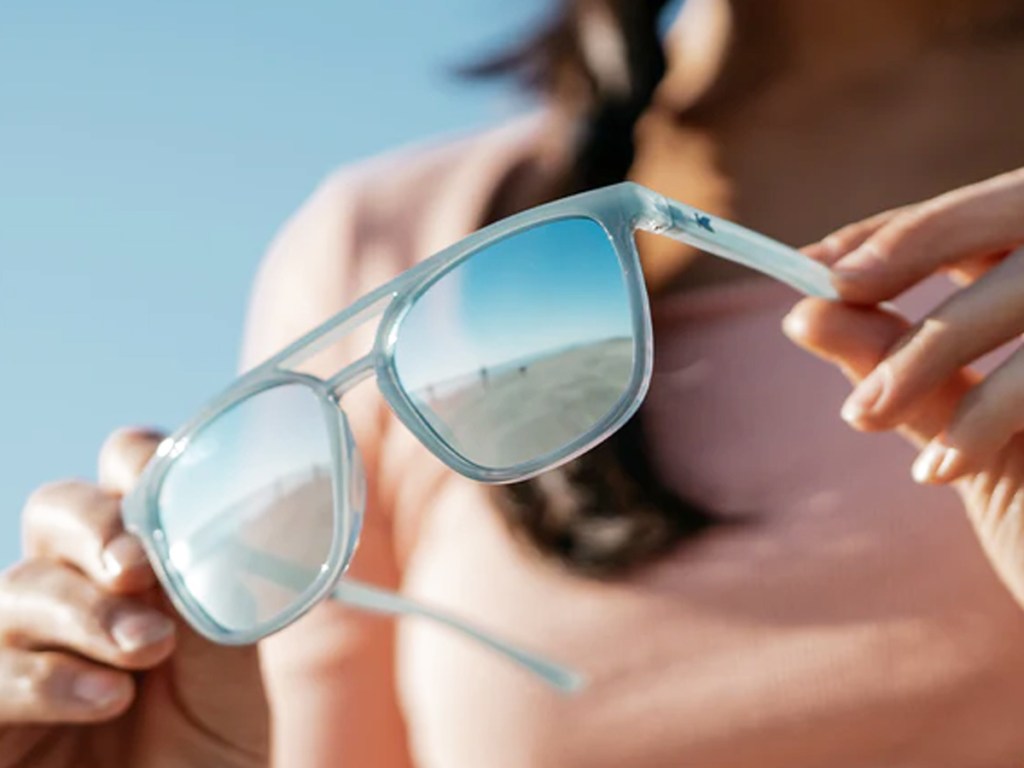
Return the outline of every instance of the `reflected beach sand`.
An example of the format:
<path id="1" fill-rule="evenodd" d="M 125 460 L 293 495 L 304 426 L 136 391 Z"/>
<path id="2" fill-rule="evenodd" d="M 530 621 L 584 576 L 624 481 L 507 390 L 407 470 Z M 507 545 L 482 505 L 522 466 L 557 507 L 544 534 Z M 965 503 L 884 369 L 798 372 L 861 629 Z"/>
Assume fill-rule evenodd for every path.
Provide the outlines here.
<path id="1" fill-rule="evenodd" d="M 295 597 L 308 587 L 326 561 L 333 536 L 333 490 L 328 467 L 317 467 L 312 471 L 278 480 L 208 518 L 206 524 L 182 538 L 171 541 L 171 559 L 195 598 L 212 619 L 226 628 L 248 627 L 272 619 L 295 602 Z"/>
<path id="2" fill-rule="evenodd" d="M 511 361 L 498 367 L 483 368 L 416 391 L 411 395 L 420 412 L 440 436 L 472 462 L 488 467 L 508 466 L 529 460 L 562 447 L 588 430 L 607 415 L 625 391 L 633 372 L 633 341 L 629 338 L 612 338 Z"/>

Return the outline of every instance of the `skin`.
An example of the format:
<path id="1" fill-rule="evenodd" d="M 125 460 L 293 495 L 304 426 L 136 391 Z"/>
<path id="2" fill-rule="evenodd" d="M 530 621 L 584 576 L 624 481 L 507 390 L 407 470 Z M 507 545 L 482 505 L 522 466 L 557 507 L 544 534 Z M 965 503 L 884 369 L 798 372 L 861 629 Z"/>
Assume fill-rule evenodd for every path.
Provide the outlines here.
<path id="1" fill-rule="evenodd" d="M 99 483 L 63 482 L 39 490 L 24 510 L 26 555 L 0 582 L 0 768 L 19 766 L 335 765 L 341 753 L 355 765 L 399 767 L 412 765 L 395 688 L 395 633 L 389 621 L 325 605 L 255 650 L 214 647 L 188 632 L 158 594 L 136 543 L 119 538 L 118 502 L 157 443 L 156 435 L 133 429 L 116 433 L 102 449 Z M 916 5 L 879 0 L 851 3 L 794 0 L 788 4 L 800 24 L 800 63 L 830 61 L 831 67 L 793 68 L 777 89 L 738 98 L 745 112 L 712 108 L 697 125 L 667 127 L 655 120 L 641 133 L 636 179 L 791 242 L 801 242 L 879 207 L 921 198 L 1014 165 L 1024 113 L 1013 77 L 1023 59 L 1010 46 L 972 54 L 960 61 L 968 86 L 923 59 L 906 60 L 905 28 L 881 22 L 862 35 L 860 25 L 836 21 L 836 14 L 857 13 L 884 19 L 886 9 Z M 1014 237 L 993 238 L 992 211 L 1005 209 L 1004 225 L 1024 218 L 1002 193 L 996 206 L 971 203 L 974 191 L 953 193 L 962 206 L 931 202 L 895 211 L 840 231 L 810 251 L 818 258 L 836 263 L 859 242 L 876 242 L 882 255 L 874 281 L 845 274 L 838 285 L 860 307 L 804 301 L 791 314 L 785 329 L 802 346 L 835 363 L 855 381 L 867 376 L 894 346 L 907 351 L 886 365 L 889 396 L 870 418 L 847 411 L 860 428 L 899 429 L 922 446 L 938 436 L 961 453 L 956 482 L 985 547 L 1006 582 L 1021 596 L 1020 481 L 1024 468 L 1019 437 L 988 438 L 1008 413 L 1019 413 L 1020 376 L 1011 372 L 984 380 L 964 369 L 980 352 L 975 342 L 1019 335 L 1002 276 L 1014 276 L 1014 259 L 989 261 L 1014 243 Z M 350 300 L 336 271 L 352 206 L 340 186 L 328 182 L 290 223 L 268 256 L 254 295 L 244 363 L 251 366 Z M 467 488 L 426 461 L 411 437 L 394 427 L 378 406 L 350 408 L 367 471 L 371 510 L 353 574 L 395 588 L 418 540 L 422 510 Z M 908 337 L 951 354 L 939 366 L 915 344 L 896 345 L 909 331 L 905 321 L 870 305 L 935 270 L 951 268 L 967 280 L 991 270 L 962 294 L 966 299 Z M 905 94 L 945 88 L 967 108 L 923 112 L 928 137 L 957 135 L 957 152 L 919 151 L 921 130 L 862 139 L 880 109 L 912 123 L 917 105 L 864 86 L 878 65 L 891 66 L 904 79 L 884 85 Z M 127 651 L 117 646 L 112 621 L 119 611 L 170 623 L 170 630 Z M 725 263 L 674 251 L 659 258 L 689 264 L 692 286 L 734 277 Z M 1000 132 L 976 118 L 976 81 L 1004 90 Z M 704 83 L 692 84 L 681 67 L 664 98 L 689 103 L 714 82 L 714 65 Z M 828 156 L 808 156 L 806 142 L 779 141 L 780 113 L 790 130 L 821 137 Z M 74 683 L 87 673 L 101 676 L 92 690 L 107 694 L 103 703 L 76 699 Z M 552 599 L 585 590 L 599 600 L 599 586 L 577 582 L 552 586 Z M 890 168 L 892 178 L 880 185 L 864 167 Z M 1000 296 L 1004 312 L 966 312 L 978 301 L 991 308 Z M 108 567 L 103 552 L 113 553 L 119 568 Z M 323 370 L 337 370 L 337 361 L 324 360 Z M 990 192 L 1013 187 L 1004 178 Z M 272 718 L 275 755 L 268 746 Z M 750 48 L 751 68 L 762 66 Z M 823 194 L 824 183 L 843 194 Z M 935 250 L 928 242 L 958 247 Z M 734 201 L 732 187 L 746 192 Z"/>
<path id="2" fill-rule="evenodd" d="M 408 754 L 392 684 L 393 624 L 384 618 L 325 604 L 303 622 L 256 647 L 218 647 L 195 634 L 179 618 L 158 587 L 138 541 L 124 532 L 120 520 L 120 498 L 129 490 L 163 436 L 150 430 L 131 428 L 113 432 L 100 451 L 98 481 L 65 480 L 42 487 L 30 497 L 23 512 L 24 558 L 0 577 L 0 768 L 175 768 L 182 765 L 251 768 L 258 766 L 335 764 L 341 748 L 355 765 L 407 766 Z M 346 303 L 336 279 L 337 253 L 344 247 L 337 212 L 345 207 L 341 186 L 329 181 L 290 223 L 266 257 L 256 285 L 243 359 L 250 367 Z M 373 514 L 367 519 L 351 575 L 384 586 L 398 588 L 389 500 L 376 497 L 382 405 L 354 400 L 349 422 L 360 444 Z M 334 348 L 314 360 L 322 376 L 340 367 Z M 326 677 L 338 682 L 326 689 L 316 684 Z M 343 717 L 323 718 L 325 712 L 346 713 Z M 322 278 L 313 286 L 306 279 L 314 274 Z M 272 702 L 288 703 L 272 712 Z M 271 719 L 276 736 L 271 746 Z"/>
<path id="3" fill-rule="evenodd" d="M 953 484 L 961 497 L 968 515 L 991 562 L 1019 603 L 1024 606 L 1024 353 L 1019 347 L 986 376 L 971 367 L 983 356 L 1024 334 L 1024 204 L 1024 173 L 1022 169 L 851 224 L 807 249 L 808 254 L 832 267 L 835 283 L 848 305 L 809 299 L 797 304 L 784 322 L 785 333 L 799 345 L 838 366 L 856 386 L 842 408 L 842 416 L 853 428 L 864 431 L 897 430 L 922 449 L 912 467 L 913 478 L 920 483 Z M 963 286 L 913 326 L 897 314 L 877 306 L 939 271 L 947 271 Z"/>
<path id="4" fill-rule="evenodd" d="M 62 767 L 215 765 L 242 768 L 266 765 L 269 745 L 268 713 L 255 648 L 228 648 L 208 643 L 179 622 L 159 591 L 140 544 L 121 529 L 119 501 L 159 442 L 160 436 L 148 431 L 121 430 L 110 437 L 100 453 L 99 482 L 65 481 L 41 487 L 28 501 L 24 513 L 25 559 L 2 575 L 0 595 L 0 767 L 29 765 L 50 768 Z"/>

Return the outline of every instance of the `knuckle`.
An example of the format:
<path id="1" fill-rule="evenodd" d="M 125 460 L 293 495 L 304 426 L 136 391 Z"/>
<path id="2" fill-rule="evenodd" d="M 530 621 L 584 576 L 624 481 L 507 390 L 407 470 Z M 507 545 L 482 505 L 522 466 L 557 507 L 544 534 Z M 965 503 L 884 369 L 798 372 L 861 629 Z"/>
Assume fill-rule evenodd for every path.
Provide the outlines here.
<path id="1" fill-rule="evenodd" d="M 932 243 L 941 238 L 947 227 L 947 220 L 941 207 L 934 204 L 926 203 L 899 214 L 869 242 L 878 259 L 885 263 L 902 263 L 913 253 L 926 248 Z"/>
<path id="2" fill-rule="evenodd" d="M 827 243 L 833 246 L 837 249 L 845 249 L 849 247 L 850 243 L 860 238 L 865 226 L 871 226 L 862 222 L 858 222 L 853 224 L 849 224 L 835 231 L 826 237 L 823 242 Z"/>
<path id="3" fill-rule="evenodd" d="M 19 665 L 20 669 L 15 670 L 15 684 L 23 693 L 35 698 L 43 700 L 53 699 L 60 695 L 67 682 L 67 674 L 66 665 L 59 655 L 51 653 L 34 653 L 28 655 L 26 663 Z"/>
<path id="4" fill-rule="evenodd" d="M 86 484 L 76 479 L 63 479 L 43 484 L 30 493 L 25 505 L 25 516 L 30 516 L 37 511 L 48 508 L 67 499 L 75 498 L 80 495 L 82 486 Z"/>
<path id="5" fill-rule="evenodd" d="M 950 230 L 952 221 L 955 216 L 955 207 L 951 207 L 950 202 L 940 196 L 905 211 L 897 218 L 904 237 L 915 239 L 919 241 L 937 239 Z"/>
<path id="6" fill-rule="evenodd" d="M 0 575 L 0 615 L 13 616 L 19 620 L 13 623 L 24 623 L 25 617 L 40 609 L 50 616 L 60 628 L 66 629 L 87 624 L 94 613 L 101 609 L 105 596 L 84 577 L 60 565 L 43 560 L 27 559 L 16 563 Z"/>
<path id="7" fill-rule="evenodd" d="M 23 517 L 23 536 L 26 548 L 33 552 L 46 551 L 45 542 L 55 536 L 68 536 L 70 522 L 76 536 L 92 540 L 104 540 L 113 534 L 120 522 L 120 503 L 117 497 L 93 484 L 82 481 L 66 480 L 44 485 L 30 496 Z"/>
<path id="8" fill-rule="evenodd" d="M 38 582 L 43 576 L 44 566 L 40 561 L 33 559 L 27 559 L 16 562 L 0 573 L 0 592 L 9 592 L 13 590 L 20 590 L 24 585 Z"/>
<path id="9" fill-rule="evenodd" d="M 931 369 L 936 365 L 943 350 L 944 330 L 941 323 L 932 318 L 928 318 L 907 330 L 887 354 L 883 364 L 888 365 L 892 377 L 905 389 L 912 381 L 916 383 L 926 368 Z"/>
<path id="10" fill-rule="evenodd" d="M 78 601 L 66 599 L 56 599 L 51 606 L 54 625 L 62 635 L 68 635 L 76 629 L 87 623 L 90 612 L 89 607 Z"/>
<path id="11" fill-rule="evenodd" d="M 941 313 L 937 313 L 925 319 L 919 326 L 914 340 L 911 345 L 920 354 L 928 359 L 939 359 L 948 357 L 948 352 L 955 346 L 954 341 L 958 334 L 956 325 L 952 323 Z"/>
<path id="12" fill-rule="evenodd" d="M 951 321 L 940 311 L 916 324 L 899 344 L 896 351 L 901 369 L 912 368 L 925 376 L 948 373 L 952 367 L 960 367 L 963 363 L 964 345 L 962 341 L 962 330 L 958 324 Z"/>
<path id="13" fill-rule="evenodd" d="M 69 580 L 63 583 L 54 585 L 49 597 L 51 602 L 50 609 L 56 626 L 69 633 L 84 630 L 88 632 L 100 625 L 105 611 L 104 598 L 99 592 L 85 584 L 75 584 Z"/>

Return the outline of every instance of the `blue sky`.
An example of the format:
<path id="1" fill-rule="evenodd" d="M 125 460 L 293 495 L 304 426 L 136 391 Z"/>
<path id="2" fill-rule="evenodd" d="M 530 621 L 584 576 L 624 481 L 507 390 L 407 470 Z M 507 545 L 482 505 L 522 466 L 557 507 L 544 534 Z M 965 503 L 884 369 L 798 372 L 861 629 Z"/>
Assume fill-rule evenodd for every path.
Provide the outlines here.
<path id="1" fill-rule="evenodd" d="M 507 41 L 537 18 L 545 0 L 410 0 L 261 2 L 184 0 L 165 4 L 107 1 L 6 0 L 0 4 L 0 347 L 4 355 L 0 394 L 0 567 L 16 558 L 20 507 L 33 486 L 53 478 L 93 475 L 97 448 L 110 429 L 125 423 L 177 424 L 234 375 L 245 297 L 259 257 L 279 224 L 332 168 L 421 137 L 488 124 L 524 107 L 503 85 L 468 85 L 449 75 L 452 66 Z"/>

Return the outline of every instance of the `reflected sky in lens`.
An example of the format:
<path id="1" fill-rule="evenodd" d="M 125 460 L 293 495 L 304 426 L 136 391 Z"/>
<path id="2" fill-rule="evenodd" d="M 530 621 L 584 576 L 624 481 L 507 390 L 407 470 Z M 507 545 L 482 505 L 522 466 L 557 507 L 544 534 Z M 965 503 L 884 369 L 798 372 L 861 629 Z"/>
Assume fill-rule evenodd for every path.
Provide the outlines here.
<path id="1" fill-rule="evenodd" d="M 483 367 L 495 368 L 601 339 L 632 337 L 632 319 L 619 259 L 608 235 L 598 223 L 586 218 L 569 218 L 543 224 L 500 241 L 474 254 L 431 286 L 406 315 L 401 328 L 395 356 L 400 379 L 407 390 L 414 391 L 477 372 Z"/>
<path id="2" fill-rule="evenodd" d="M 296 603 L 327 561 L 334 537 L 334 499 L 331 479 L 332 437 L 320 399 L 309 387 L 299 384 L 284 384 L 259 392 L 219 415 L 192 436 L 163 478 L 158 497 L 159 521 L 168 546 L 170 565 L 207 616 L 223 628 L 244 632 L 281 615 Z M 308 574 L 303 578 L 290 578 L 287 574 Z"/>
<path id="3" fill-rule="evenodd" d="M 329 472 L 332 463 L 331 442 L 323 408 L 315 393 L 305 385 L 289 384 L 265 390 L 237 404 L 193 435 L 168 471 L 161 485 L 159 499 L 161 521 L 171 538 L 187 539 L 243 500 L 276 486 L 283 488 L 306 481 L 313 471 Z"/>

